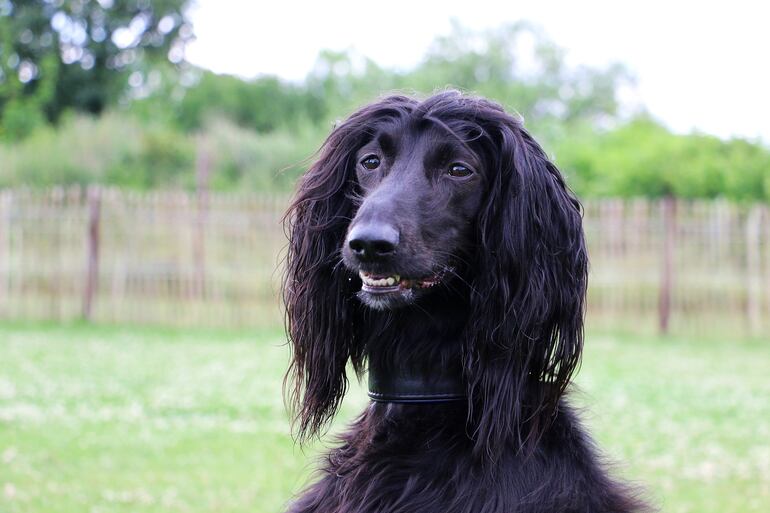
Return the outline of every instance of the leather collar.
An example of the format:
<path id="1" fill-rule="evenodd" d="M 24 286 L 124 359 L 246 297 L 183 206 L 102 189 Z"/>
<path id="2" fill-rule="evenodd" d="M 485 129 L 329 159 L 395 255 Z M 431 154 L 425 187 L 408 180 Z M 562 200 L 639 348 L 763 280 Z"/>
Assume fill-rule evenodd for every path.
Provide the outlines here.
<path id="1" fill-rule="evenodd" d="M 439 403 L 466 400 L 466 388 L 459 370 L 453 372 L 437 369 L 428 372 L 398 367 L 388 366 L 371 359 L 369 363 L 368 388 L 368 395 L 373 401 L 380 402 L 409 403 Z"/>

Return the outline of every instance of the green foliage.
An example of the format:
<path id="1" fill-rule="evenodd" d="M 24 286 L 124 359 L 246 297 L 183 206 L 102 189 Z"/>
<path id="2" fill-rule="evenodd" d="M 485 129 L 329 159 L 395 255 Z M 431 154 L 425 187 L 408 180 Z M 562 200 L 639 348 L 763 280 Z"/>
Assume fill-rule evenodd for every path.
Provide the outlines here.
<path id="1" fill-rule="evenodd" d="M 109 113 L 97 118 L 86 116 L 65 116 L 58 127 L 43 125 L 35 130 L 25 139 L 12 144 L 0 145 L 0 161 L 2 165 L 0 172 L 0 186 L 12 186 L 22 184 L 32 184 L 40 186 L 48 186 L 66 184 L 87 184 L 101 181 L 106 170 L 111 168 L 125 156 L 139 151 L 139 136 L 143 127 L 134 120 L 117 113 Z"/>
<path id="2" fill-rule="evenodd" d="M 657 122 L 645 116 L 640 116 L 614 130 L 605 132 L 585 131 L 555 145 L 557 163 L 565 172 L 578 193 L 585 196 L 600 196 L 611 195 L 659 197 L 669 195 L 687 198 L 724 196 L 743 201 L 770 200 L 770 151 L 760 145 L 740 139 L 725 141 L 704 134 L 674 135 Z"/>
<path id="3" fill-rule="evenodd" d="M 578 120 L 594 122 L 617 114 L 616 91 L 631 80 L 623 67 L 616 65 L 603 69 L 584 67 L 573 69 L 566 65 L 563 50 L 547 39 L 542 32 L 530 24 L 522 22 L 482 32 L 470 31 L 455 23 L 452 33 L 435 41 L 422 65 L 403 77 L 402 85 L 429 92 L 437 87 L 451 86 L 474 92 L 497 100 L 507 107 L 520 112 L 529 123 L 538 126 L 550 120 L 568 123 Z"/>
<path id="4" fill-rule="evenodd" d="M 50 121 L 56 121 L 67 108 L 98 114 L 124 96 L 130 87 L 140 88 L 144 82 L 143 67 L 149 62 L 164 61 L 181 62 L 183 44 L 193 35 L 182 14 L 187 0 L 130 0 L 117 2 L 110 0 L 60 0 L 56 2 L 41 0 L 26 1 L 14 0 L 0 0 L 0 125 L 5 127 L 3 135 L 7 137 L 21 137 L 28 134 L 43 114 Z M 19 105 L 31 105 L 39 112 L 26 124 L 19 123 Z"/>
<path id="5" fill-rule="evenodd" d="M 581 123 L 595 124 L 618 118 L 617 90 L 631 83 L 629 75 L 622 66 L 614 65 L 601 70 L 587 67 L 571 68 L 565 63 L 564 52 L 535 27 L 524 22 L 479 32 L 467 29 L 455 23 L 450 34 L 436 39 L 421 63 L 412 70 L 402 72 L 382 69 L 373 62 L 350 52 L 322 51 L 306 81 L 308 93 L 322 99 L 332 117 L 340 117 L 358 106 L 390 91 L 398 91 L 428 95 L 440 89 L 455 88 L 492 98 L 511 110 L 517 111 L 526 119 L 529 126 L 550 135 L 554 126 Z"/>
<path id="6" fill-rule="evenodd" d="M 165 127 L 155 127 L 140 133 L 138 151 L 125 153 L 119 161 L 107 168 L 103 180 L 98 180 L 112 184 L 141 189 L 150 189 L 160 187 L 191 187 L 194 176 L 191 172 L 195 155 L 193 142 L 182 133 Z"/>
<path id="7" fill-rule="evenodd" d="M 208 120 L 198 133 L 190 134 L 182 132 L 165 123 L 148 123 L 126 113 L 110 112 L 97 118 L 83 115 L 65 116 L 57 128 L 45 125 L 39 127 L 23 140 L 10 145 L 0 145 L 0 187 L 27 184 L 42 186 L 69 184 L 105 183 L 139 189 L 170 187 L 193 188 L 196 183 L 196 158 L 204 152 L 210 163 L 210 184 L 216 190 L 286 190 L 291 188 L 308 156 L 312 154 L 325 134 L 308 126 L 293 131 L 281 130 L 262 134 L 243 128 L 228 120 L 220 118 Z"/>
<path id="8" fill-rule="evenodd" d="M 304 169 L 308 159 L 317 148 L 319 140 L 325 136 L 316 129 L 307 127 L 294 131 L 283 130 L 260 134 L 242 128 L 225 119 L 210 120 L 203 133 L 197 136 L 210 157 L 212 166 L 211 187 L 217 190 L 225 190 L 239 188 L 252 191 L 291 190 L 298 176 Z"/>
<path id="9" fill-rule="evenodd" d="M 322 107 L 317 99 L 305 93 L 302 88 L 285 83 L 274 77 L 265 77 L 250 81 L 245 81 L 233 76 L 217 75 L 211 72 L 204 72 L 196 85 L 188 89 L 181 100 L 178 111 L 178 120 L 181 127 L 187 130 L 199 129 L 209 117 L 226 117 L 240 125 L 261 132 L 268 132 L 287 127 L 295 127 L 302 121 L 319 122 Z"/>
<path id="10" fill-rule="evenodd" d="M 739 139 L 734 139 L 724 144 L 720 156 L 723 163 L 730 166 L 733 171 L 724 174 L 725 195 L 738 200 L 770 200 L 770 152 L 758 144 L 753 144 L 747 141 Z"/>
<path id="11" fill-rule="evenodd" d="M 37 102 L 33 101 L 26 101 L 20 98 L 14 98 L 5 103 L 2 121 L 2 126 L 0 126 L 0 136 L 7 137 L 11 139 L 20 139 L 30 134 L 38 127 L 45 123 L 45 118 Z"/>

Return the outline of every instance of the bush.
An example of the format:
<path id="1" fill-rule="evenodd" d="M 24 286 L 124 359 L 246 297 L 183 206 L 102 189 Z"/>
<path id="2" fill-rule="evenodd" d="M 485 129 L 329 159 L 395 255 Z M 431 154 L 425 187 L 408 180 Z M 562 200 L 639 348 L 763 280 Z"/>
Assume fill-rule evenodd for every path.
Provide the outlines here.
<path id="1" fill-rule="evenodd" d="M 199 137 L 210 153 L 212 164 L 211 184 L 213 189 L 243 189 L 253 191 L 291 190 L 298 176 L 305 168 L 308 159 L 320 144 L 325 135 L 320 130 L 309 127 L 295 131 L 282 130 L 264 134 L 260 134 L 242 128 L 227 120 L 217 119 L 209 122 Z"/>
<path id="2" fill-rule="evenodd" d="M 132 119 L 112 113 L 98 118 L 81 115 L 65 117 L 57 127 L 46 125 L 40 126 L 22 141 L 0 145 L 0 160 L 3 164 L 0 174 L 0 186 L 31 184 L 37 186 L 95 183 L 103 181 L 105 170 L 110 169 L 128 154 L 137 152 L 139 148 L 139 135 L 143 128 Z"/>
<path id="3" fill-rule="evenodd" d="M 712 136 L 697 133 L 686 135 L 673 134 L 657 122 L 647 117 L 640 117 L 614 130 L 599 133 L 586 131 L 575 133 L 554 145 L 557 163 L 567 176 L 570 183 L 581 196 L 635 196 L 658 197 L 669 195 L 688 198 L 725 196 L 740 201 L 770 200 L 770 151 L 760 144 L 740 139 L 725 141 Z"/>
<path id="4" fill-rule="evenodd" d="M 210 181 L 212 188 L 222 190 L 246 189 L 256 191 L 290 190 L 310 157 L 327 133 L 308 124 L 294 130 L 285 129 L 264 134 L 243 128 L 231 121 L 219 118 L 207 121 L 199 132 L 190 134 L 179 131 L 169 124 L 143 123 L 127 113 L 110 112 L 98 118 L 80 115 L 66 117 L 58 127 L 43 125 L 22 141 L 0 146 L 0 187 L 24 185 L 44 186 L 100 183 L 142 189 L 178 187 L 193 188 L 196 183 L 196 160 L 199 151 L 205 151 L 210 164 Z"/>
<path id="5" fill-rule="evenodd" d="M 124 154 L 122 159 L 106 170 L 104 178 L 105 183 L 142 189 L 148 189 L 162 187 L 191 187 L 194 183 L 194 164 L 195 150 L 193 142 L 189 137 L 165 127 L 155 127 L 140 134 L 138 151 Z"/>
<path id="6" fill-rule="evenodd" d="M 46 120 L 42 112 L 36 102 L 32 102 L 16 99 L 14 99 L 3 105 L 0 111 L 2 115 L 0 126 L 0 136 L 12 140 L 22 139 L 32 133 L 36 128 L 45 124 Z"/>

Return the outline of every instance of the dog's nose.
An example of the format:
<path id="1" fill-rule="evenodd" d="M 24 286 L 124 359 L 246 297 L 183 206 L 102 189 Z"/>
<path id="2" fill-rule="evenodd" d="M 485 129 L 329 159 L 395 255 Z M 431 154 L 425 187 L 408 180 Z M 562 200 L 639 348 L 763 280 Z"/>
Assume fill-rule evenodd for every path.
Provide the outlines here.
<path id="1" fill-rule="evenodd" d="M 361 260 L 366 261 L 374 260 L 388 256 L 394 253 L 399 242 L 399 232 L 392 226 L 388 224 L 378 223 L 370 223 L 353 227 L 348 237 L 348 243 L 349 247 L 355 256 Z"/>

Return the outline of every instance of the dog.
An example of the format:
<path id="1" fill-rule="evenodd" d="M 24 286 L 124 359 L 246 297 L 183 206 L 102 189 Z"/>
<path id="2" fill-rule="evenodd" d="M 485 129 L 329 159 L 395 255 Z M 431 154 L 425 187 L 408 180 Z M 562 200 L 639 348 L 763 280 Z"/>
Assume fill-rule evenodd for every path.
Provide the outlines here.
<path id="1" fill-rule="evenodd" d="M 303 176 L 285 218 L 289 242 L 283 291 L 292 359 L 285 383 L 301 442 L 320 433 L 335 414 L 349 385 L 345 369 L 350 364 L 360 380 L 368 371 L 370 404 L 326 457 L 318 478 L 288 506 L 291 513 L 480 513 L 635 512 L 649 509 L 635 488 L 611 478 L 564 394 L 581 357 L 588 262 L 580 203 L 566 185 L 561 174 L 519 120 L 493 101 L 448 90 L 422 100 L 399 95 L 386 97 L 355 112 L 330 133 L 313 164 Z"/>

